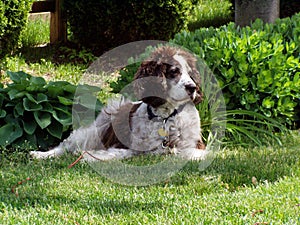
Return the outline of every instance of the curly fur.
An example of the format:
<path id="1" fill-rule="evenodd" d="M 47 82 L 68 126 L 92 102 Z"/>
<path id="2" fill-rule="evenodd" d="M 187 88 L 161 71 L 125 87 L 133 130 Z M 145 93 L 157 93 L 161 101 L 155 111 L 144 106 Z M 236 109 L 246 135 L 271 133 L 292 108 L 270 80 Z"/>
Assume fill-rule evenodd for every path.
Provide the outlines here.
<path id="1" fill-rule="evenodd" d="M 96 120 L 89 126 L 80 128 L 72 132 L 70 136 L 53 149 L 46 152 L 35 151 L 30 154 L 36 158 L 43 158 L 60 156 L 65 152 L 76 153 L 82 151 L 87 151 L 91 154 L 85 154 L 85 160 L 92 161 L 96 159 L 103 160 L 121 159 L 143 154 L 166 154 L 173 153 L 187 159 L 203 159 L 206 153 L 205 146 L 202 141 L 199 114 L 194 105 L 201 103 L 202 95 L 200 88 L 200 76 L 196 66 L 196 59 L 192 54 L 174 47 L 163 46 L 156 49 L 149 58 L 142 63 L 134 77 L 134 87 L 136 96 L 141 101 L 133 102 L 124 98 L 117 100 L 111 100 L 98 116 Z"/>

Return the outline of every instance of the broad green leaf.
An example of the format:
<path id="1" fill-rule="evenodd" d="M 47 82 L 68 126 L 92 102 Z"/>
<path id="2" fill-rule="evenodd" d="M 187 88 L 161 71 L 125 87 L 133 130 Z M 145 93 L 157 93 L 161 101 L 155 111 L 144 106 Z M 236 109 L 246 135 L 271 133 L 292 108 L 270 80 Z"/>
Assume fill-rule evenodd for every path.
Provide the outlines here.
<path id="1" fill-rule="evenodd" d="M 48 101 L 48 96 L 42 93 L 38 93 L 37 96 L 36 100 L 38 104 L 39 103 L 46 102 Z"/>
<path id="2" fill-rule="evenodd" d="M 16 98 L 15 96 L 19 93 L 19 91 L 15 89 L 10 90 L 8 93 L 8 97 L 9 95 L 10 100 L 12 100 Z"/>
<path id="3" fill-rule="evenodd" d="M 14 83 L 21 83 L 22 80 L 25 80 L 30 78 L 31 76 L 22 71 L 16 72 L 7 71 L 7 74 Z"/>
<path id="4" fill-rule="evenodd" d="M 42 77 L 38 77 L 32 76 L 30 79 L 30 83 L 35 85 L 42 86 L 46 85 L 46 82 L 44 78 Z"/>
<path id="5" fill-rule="evenodd" d="M 9 84 L 7 85 L 9 89 L 14 90 L 16 90 L 20 92 L 26 90 L 26 87 L 29 85 L 25 83 L 27 82 L 23 82 L 19 84 L 11 83 L 13 84 Z"/>
<path id="6" fill-rule="evenodd" d="M 27 98 L 32 102 L 37 104 L 41 104 L 40 103 L 48 101 L 48 99 L 47 95 L 43 94 L 44 93 L 39 93 L 35 96 L 31 94 L 27 93 L 26 94 Z"/>
<path id="7" fill-rule="evenodd" d="M 63 131 L 63 125 L 61 125 L 61 124 L 57 122 L 58 123 L 52 122 L 54 123 L 50 123 L 52 124 L 46 128 L 49 133 L 53 136 L 59 139 L 61 139 Z"/>
<path id="8" fill-rule="evenodd" d="M 22 121 L 24 129 L 24 130 L 27 134 L 32 135 L 35 131 L 37 127 L 37 123 L 33 120 L 30 120 L 26 121 Z"/>
<path id="9" fill-rule="evenodd" d="M 28 93 L 25 94 L 30 101 L 36 104 L 38 104 L 36 100 L 32 94 Z"/>
<path id="10" fill-rule="evenodd" d="M 27 98 L 24 98 L 23 101 L 23 105 L 25 110 L 28 111 L 37 111 L 42 109 L 42 105 L 38 104 L 35 103 L 31 101 Z"/>
<path id="11" fill-rule="evenodd" d="M 56 86 L 52 85 L 54 86 L 49 86 L 47 87 L 48 93 L 46 94 L 50 97 L 55 98 L 60 95 L 63 95 L 64 93 L 64 91 L 62 87 L 60 86 Z"/>
<path id="12" fill-rule="evenodd" d="M 8 93 L 10 100 L 19 99 L 19 98 L 23 98 L 26 93 L 27 92 L 21 91 L 19 91 L 15 89 L 11 89 Z"/>
<path id="13" fill-rule="evenodd" d="M 64 88 L 65 86 L 70 84 L 69 82 L 63 81 L 56 81 L 54 82 L 50 82 L 44 87 L 47 91 L 48 89 L 48 93 L 47 95 L 53 98 L 56 98 L 58 95 L 63 96 L 64 96 Z"/>
<path id="14" fill-rule="evenodd" d="M 1 127 L 0 128 L 0 146 L 5 147 L 9 145 L 17 139 L 22 136 L 23 132 L 23 131 L 18 124 L 13 124 L 9 123 Z"/>
<path id="15" fill-rule="evenodd" d="M 44 112 L 36 111 L 35 110 L 34 115 L 35 120 L 42 130 L 43 129 L 47 127 L 51 124 L 51 114 L 47 112 Z"/>
<path id="16" fill-rule="evenodd" d="M 74 94 L 77 88 L 75 85 L 69 84 L 67 85 L 66 85 L 63 87 L 64 91 Z"/>
<path id="17" fill-rule="evenodd" d="M 66 105 L 73 105 L 73 100 L 60 96 L 57 96 L 58 99 L 61 104 Z"/>
<path id="18" fill-rule="evenodd" d="M 14 115 L 16 118 L 20 116 L 23 116 L 24 112 L 24 108 L 22 103 L 21 102 L 17 103 L 17 104 L 14 108 Z"/>
<path id="19" fill-rule="evenodd" d="M 44 102 L 42 105 L 43 108 L 42 111 L 52 113 L 54 112 L 53 106 L 48 102 Z"/>
<path id="20" fill-rule="evenodd" d="M 57 121 L 64 126 L 67 126 L 72 124 L 72 114 L 66 111 L 56 107 L 53 108 L 57 110 L 52 114 L 56 121 Z"/>

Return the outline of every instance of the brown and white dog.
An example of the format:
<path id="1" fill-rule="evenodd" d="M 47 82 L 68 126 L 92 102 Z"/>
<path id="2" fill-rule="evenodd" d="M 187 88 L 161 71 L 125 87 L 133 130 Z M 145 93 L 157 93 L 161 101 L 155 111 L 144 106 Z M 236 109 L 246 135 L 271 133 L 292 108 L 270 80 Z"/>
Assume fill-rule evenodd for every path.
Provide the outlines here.
<path id="1" fill-rule="evenodd" d="M 203 159 L 206 154 L 205 146 L 202 141 L 199 114 L 194 105 L 201 103 L 202 97 L 200 90 L 200 76 L 196 66 L 196 58 L 191 54 L 178 48 L 167 46 L 163 46 L 156 49 L 147 60 L 143 61 L 135 75 L 133 84 L 134 90 L 139 101 L 130 101 L 123 98 L 117 101 L 113 100 L 103 109 L 96 119 L 90 126 L 80 128 L 72 132 L 70 136 L 53 149 L 46 152 L 34 151 L 30 154 L 35 158 L 39 158 L 58 157 L 66 152 L 75 153 L 82 151 L 86 151 L 90 154 L 84 154 L 84 159 L 88 161 L 121 159 L 143 154 L 165 154 L 172 153 L 189 160 L 196 160 Z"/>

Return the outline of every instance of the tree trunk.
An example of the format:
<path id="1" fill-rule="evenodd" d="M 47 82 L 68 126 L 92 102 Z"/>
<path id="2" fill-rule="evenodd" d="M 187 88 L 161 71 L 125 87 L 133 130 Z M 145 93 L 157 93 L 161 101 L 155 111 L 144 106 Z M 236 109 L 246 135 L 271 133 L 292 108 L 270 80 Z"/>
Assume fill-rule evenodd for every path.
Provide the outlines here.
<path id="1" fill-rule="evenodd" d="M 273 23 L 277 17 L 278 18 L 279 18 L 280 8 L 280 0 L 235 0 L 235 21 L 237 25 L 242 26 L 246 26 L 251 24 L 254 20 L 258 18 L 262 19 L 265 23 Z"/>

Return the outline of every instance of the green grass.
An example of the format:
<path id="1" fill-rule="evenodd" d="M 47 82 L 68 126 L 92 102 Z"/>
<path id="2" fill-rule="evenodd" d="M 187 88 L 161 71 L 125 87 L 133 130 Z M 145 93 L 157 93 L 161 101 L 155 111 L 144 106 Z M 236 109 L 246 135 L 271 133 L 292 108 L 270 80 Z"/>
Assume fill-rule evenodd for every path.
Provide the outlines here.
<path id="1" fill-rule="evenodd" d="M 52 62 L 52 58 L 41 58 L 36 61 L 31 61 L 30 57 L 37 59 L 39 56 L 44 54 L 49 56 L 52 53 L 44 53 L 42 49 L 32 49 L 31 54 L 35 54 L 35 56 L 20 55 L 8 57 L 0 61 L 0 82 L 4 80 L 4 81 L 8 79 L 7 74 L 6 76 L 6 71 L 11 71 L 15 72 L 20 71 L 24 71 L 34 76 L 42 76 L 48 80 L 65 80 L 70 82 L 74 84 L 78 83 L 78 82 L 84 73 L 88 65 L 80 64 L 67 63 L 61 64 L 56 64 Z M 46 51 L 48 48 L 51 52 L 51 47 L 46 47 Z"/>
<path id="2" fill-rule="evenodd" d="M 198 0 L 198 3 L 194 11 L 191 15 L 189 24 L 188 25 L 189 30 L 192 31 L 201 27 L 208 27 L 212 26 L 217 27 L 225 24 L 233 20 L 233 16 L 231 7 L 232 7 L 231 1 L 229 0 Z"/>
<path id="3" fill-rule="evenodd" d="M 161 183 L 144 187 L 123 186 L 109 181 L 98 174 L 88 165 L 79 163 L 71 169 L 67 168 L 77 157 L 67 156 L 54 160 L 36 161 L 28 158 L 28 155 L 20 150 L 10 154 L 4 152 L 0 153 L 0 224 L 95 224 L 227 224 L 300 224 L 300 138 L 297 132 L 298 137 L 294 141 L 289 135 L 283 143 L 283 147 L 262 147 L 253 149 L 238 147 L 233 147 L 219 152 L 211 165 L 204 171 L 199 171 L 197 162 L 190 162 L 176 175 Z M 36 27 L 32 27 L 23 39 L 23 48 L 13 56 L 0 60 L 0 81 L 7 81 L 5 70 L 17 71 L 23 70 L 33 75 L 42 76 L 49 80 L 66 80 L 73 83 L 77 83 L 88 66 L 87 63 L 75 63 L 64 61 L 68 58 L 76 56 L 76 52 L 70 51 L 67 56 L 57 55 L 57 46 L 46 46 L 42 48 L 35 48 L 31 47 L 44 43 L 46 39 L 34 37 Z M 190 24 L 191 30 L 203 25 L 215 15 L 225 19 L 229 13 L 229 7 L 228 1 L 215 1 L 202 0 L 193 18 L 194 27 Z M 131 159 L 126 162 L 137 165 L 141 163 L 148 164 L 154 163 L 152 157 Z M 83 59 L 89 59 L 90 55 L 82 50 Z M 30 181 L 15 185 L 29 176 Z M 56 59 L 62 59 L 64 63 L 56 63 Z M 10 191 L 14 187 L 18 195 Z M 43 27 L 44 31 L 42 36 L 48 32 Z"/>
<path id="4" fill-rule="evenodd" d="M 229 149 L 219 152 L 211 165 L 203 172 L 199 171 L 197 162 L 190 162 L 177 174 L 164 182 L 152 186 L 140 187 L 124 186 L 111 182 L 100 176 L 86 164 L 78 164 L 70 170 L 66 167 L 77 158 L 68 156 L 56 160 L 34 161 L 27 159 L 25 153 L 15 154 L 5 158 L 5 154 L 1 155 L 0 172 L 1 185 L 0 190 L 0 221 L 4 224 L 225 224 L 254 224 L 260 222 L 266 222 L 270 224 L 300 224 L 300 160 L 300 137 L 298 140 L 286 142 L 285 148 Z M 16 187 L 18 196 L 11 192 L 11 188 L 20 181 L 28 178 L 32 179 Z M 253 176 L 258 181 L 253 183 Z M 147 158 L 146 163 L 151 159 Z"/>
<path id="5" fill-rule="evenodd" d="M 34 19 L 30 19 L 26 27 L 23 31 L 21 37 L 22 47 L 34 47 L 34 46 L 46 44 L 50 42 L 50 21 L 48 17 L 48 19 L 44 19 L 40 17 L 36 16 Z"/>
<path id="6" fill-rule="evenodd" d="M 42 76 L 47 79 L 60 80 L 65 80 L 73 83 L 77 83 L 88 66 L 88 62 L 92 62 L 95 58 L 89 53 L 84 50 L 85 49 L 77 51 L 67 47 L 63 47 L 61 51 L 57 46 L 44 45 L 50 42 L 50 31 L 49 18 L 42 15 L 41 17 L 36 15 L 29 20 L 27 25 L 21 36 L 21 44 L 22 48 L 12 56 L 0 60 L 0 82 L 7 79 L 4 71 L 9 70 L 15 72 L 21 70 L 37 76 Z M 189 28 L 192 30 L 200 27 L 214 25 L 214 21 L 225 23 L 226 22 L 230 13 L 230 4 L 228 0 L 215 0 L 211 1 L 205 0 L 199 0 L 199 3 L 193 15 L 191 15 Z M 44 47 L 35 47 L 41 45 Z"/>

